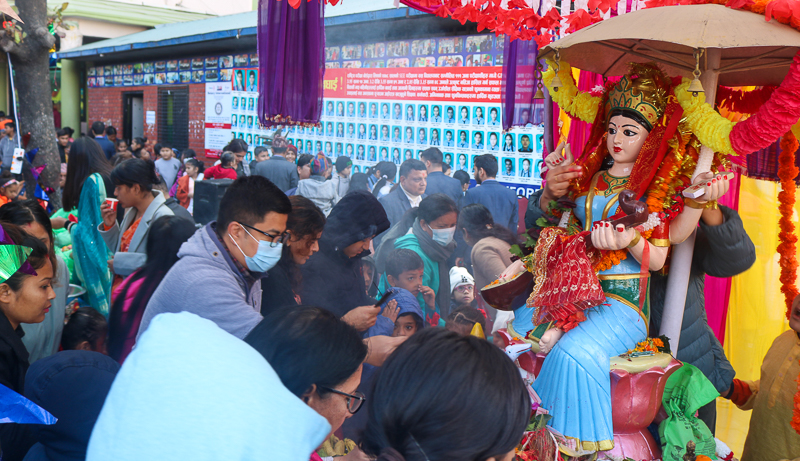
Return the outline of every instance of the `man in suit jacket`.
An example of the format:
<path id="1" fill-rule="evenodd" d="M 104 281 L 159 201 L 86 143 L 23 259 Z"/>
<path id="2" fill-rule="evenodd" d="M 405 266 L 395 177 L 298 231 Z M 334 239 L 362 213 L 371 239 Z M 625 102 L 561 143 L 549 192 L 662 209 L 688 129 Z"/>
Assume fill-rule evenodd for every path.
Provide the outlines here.
<path id="1" fill-rule="evenodd" d="M 288 161 L 284 156 L 288 147 L 288 142 L 283 137 L 276 137 L 272 143 L 273 156 L 267 160 L 258 163 L 251 174 L 259 175 L 268 179 L 284 192 L 297 187 L 298 183 L 298 177 L 297 168 L 294 162 Z"/>
<path id="2" fill-rule="evenodd" d="M 478 186 L 468 190 L 461 201 L 461 207 L 475 203 L 479 203 L 487 207 L 492 213 L 495 222 L 507 227 L 513 232 L 517 233 L 518 219 L 518 208 L 517 193 L 499 183 L 496 179 L 498 171 L 498 160 L 493 154 L 486 154 L 475 157 L 474 162 L 474 176 Z"/>
<path id="3" fill-rule="evenodd" d="M 443 173 L 443 153 L 438 149 L 433 147 L 427 149 L 420 154 L 420 159 L 425 165 L 427 169 L 427 186 L 425 191 L 426 195 L 432 195 L 438 193 L 442 193 L 450 197 L 458 204 L 463 195 L 462 189 L 460 181 Z"/>
<path id="4" fill-rule="evenodd" d="M 427 182 L 427 170 L 425 164 L 419 160 L 411 159 L 403 162 L 400 167 L 400 175 L 399 184 L 388 194 L 380 198 L 379 200 L 385 211 L 390 222 L 390 228 L 400 221 L 405 213 L 413 207 L 418 207 L 422 199 L 427 196 L 426 192 Z M 380 238 L 376 238 L 375 248 L 380 244 Z"/>
<path id="5" fill-rule="evenodd" d="M 116 153 L 116 149 L 114 143 L 109 140 L 105 137 L 105 127 L 104 123 L 100 121 L 97 121 L 92 124 L 91 130 L 95 139 L 98 143 L 102 149 L 106 157 L 110 160 Z"/>

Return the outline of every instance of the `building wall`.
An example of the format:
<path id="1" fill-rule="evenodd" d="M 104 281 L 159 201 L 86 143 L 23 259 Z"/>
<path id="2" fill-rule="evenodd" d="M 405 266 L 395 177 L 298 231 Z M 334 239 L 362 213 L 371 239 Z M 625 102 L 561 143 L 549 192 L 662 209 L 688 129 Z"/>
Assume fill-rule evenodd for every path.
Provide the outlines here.
<path id="1" fill-rule="evenodd" d="M 123 120 L 124 93 L 139 92 L 143 93 L 144 111 L 156 111 L 156 123 L 150 124 L 145 124 L 145 136 L 152 145 L 158 142 L 158 88 L 166 89 L 171 86 L 161 85 L 163 86 L 136 86 L 119 88 L 115 87 L 103 88 L 88 88 L 87 92 L 88 120 L 89 127 L 95 121 L 101 121 L 107 125 L 111 125 L 118 129 L 118 134 L 126 139 L 130 137 L 130 133 L 124 133 Z M 189 148 L 195 150 L 199 157 L 203 156 L 204 148 L 205 104 L 205 84 L 175 85 L 175 87 L 189 86 Z"/>

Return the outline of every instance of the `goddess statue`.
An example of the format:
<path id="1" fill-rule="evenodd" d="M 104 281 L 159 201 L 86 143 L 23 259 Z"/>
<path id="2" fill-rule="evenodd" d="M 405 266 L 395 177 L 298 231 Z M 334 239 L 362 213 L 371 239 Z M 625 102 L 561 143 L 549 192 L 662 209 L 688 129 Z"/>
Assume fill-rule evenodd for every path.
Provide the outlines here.
<path id="1" fill-rule="evenodd" d="M 552 416 L 549 426 L 565 437 L 578 455 L 612 449 L 614 445 L 609 373 L 611 357 L 626 353 L 648 337 L 649 313 L 649 272 L 663 269 L 670 246 L 684 241 L 696 227 L 704 208 L 713 205 L 729 188 L 725 173 L 704 173 L 691 180 L 702 145 L 681 121 L 683 111 L 674 94 L 687 86 L 668 77 L 653 64 L 633 64 L 622 80 L 606 83 L 589 140 L 578 159 L 574 159 L 569 146 L 561 145 L 545 159 L 549 169 L 540 207 L 561 225 L 542 228 L 534 253 L 505 271 L 511 275 L 523 265 L 534 274 L 534 288 L 527 304 L 533 311 L 533 325 L 554 323 L 539 340 L 539 351 L 547 354 L 533 387 Z M 641 201 L 643 219 L 624 218 L 623 206 L 632 198 Z M 561 65 L 560 79 L 574 86 L 568 66 Z M 713 154 L 711 168 L 718 171 L 724 164 L 724 157 Z M 681 191 L 692 186 L 700 190 L 694 199 L 684 197 Z M 552 93 L 553 70 L 542 78 Z"/>

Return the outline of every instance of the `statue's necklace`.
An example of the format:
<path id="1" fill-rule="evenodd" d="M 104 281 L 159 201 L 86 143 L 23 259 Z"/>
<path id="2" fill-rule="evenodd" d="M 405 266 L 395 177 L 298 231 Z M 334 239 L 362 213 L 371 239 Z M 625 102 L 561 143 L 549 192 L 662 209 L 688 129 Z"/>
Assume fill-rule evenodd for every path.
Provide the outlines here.
<path id="1" fill-rule="evenodd" d="M 619 177 L 611 175 L 607 170 L 601 171 L 601 175 L 596 188 L 597 195 L 603 194 L 605 198 L 618 193 L 624 189 L 629 179 L 629 176 Z"/>

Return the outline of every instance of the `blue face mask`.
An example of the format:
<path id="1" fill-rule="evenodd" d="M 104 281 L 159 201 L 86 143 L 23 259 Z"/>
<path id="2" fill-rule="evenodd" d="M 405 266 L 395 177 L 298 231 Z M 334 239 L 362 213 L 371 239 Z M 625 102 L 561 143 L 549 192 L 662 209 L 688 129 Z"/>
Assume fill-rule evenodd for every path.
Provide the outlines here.
<path id="1" fill-rule="evenodd" d="M 255 239 L 246 228 L 243 227 L 246 233 L 252 238 L 258 242 L 258 248 L 255 255 L 251 257 L 246 255 L 236 241 L 228 234 L 231 239 L 240 251 L 244 255 L 246 264 L 249 270 L 256 272 L 266 272 L 273 268 L 279 261 L 282 255 L 282 242 L 273 246 L 271 242 Z"/>
<path id="2" fill-rule="evenodd" d="M 435 229 L 431 228 L 432 234 L 432 240 L 441 245 L 446 246 L 453 241 L 456 228 L 452 227 L 453 228 L 439 229 Z"/>

